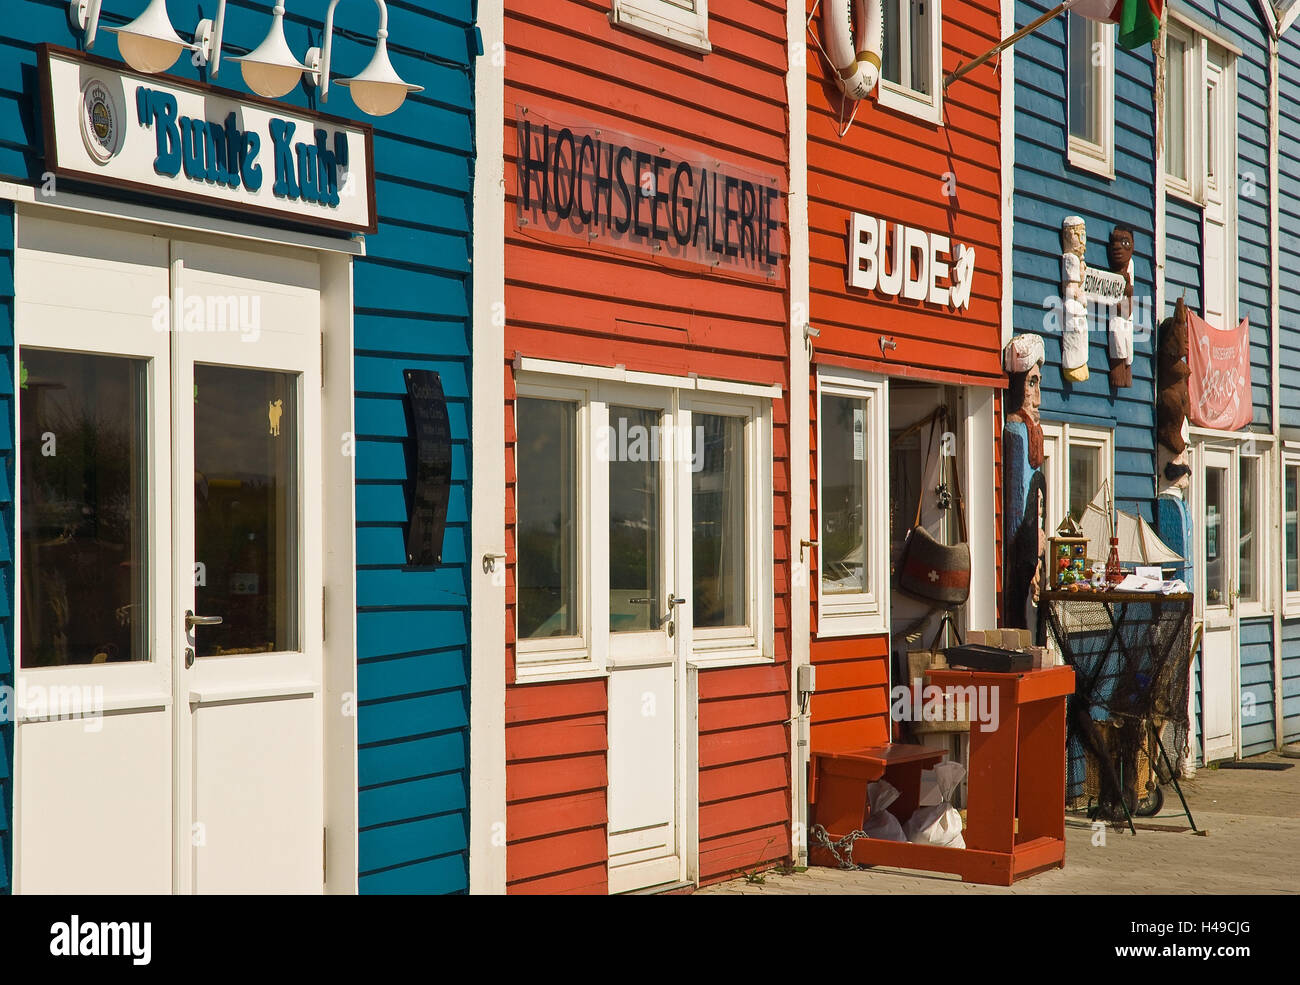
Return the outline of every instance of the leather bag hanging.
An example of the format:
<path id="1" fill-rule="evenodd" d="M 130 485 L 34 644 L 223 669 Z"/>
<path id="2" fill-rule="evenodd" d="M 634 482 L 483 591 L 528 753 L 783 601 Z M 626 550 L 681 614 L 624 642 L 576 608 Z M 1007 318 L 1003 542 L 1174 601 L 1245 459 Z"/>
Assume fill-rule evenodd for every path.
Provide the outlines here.
<path id="1" fill-rule="evenodd" d="M 971 565 L 966 523 L 958 469 L 953 464 L 952 471 L 961 536 L 960 543 L 946 545 L 929 533 L 921 523 L 925 471 L 933 451 L 935 429 L 942 411 L 937 411 L 931 421 L 929 445 L 923 465 L 922 480 L 913 527 L 908 532 L 896 568 L 896 588 L 919 600 L 946 607 L 955 607 L 964 604 L 969 597 Z M 941 454 L 939 471 L 941 483 L 946 456 Z"/>

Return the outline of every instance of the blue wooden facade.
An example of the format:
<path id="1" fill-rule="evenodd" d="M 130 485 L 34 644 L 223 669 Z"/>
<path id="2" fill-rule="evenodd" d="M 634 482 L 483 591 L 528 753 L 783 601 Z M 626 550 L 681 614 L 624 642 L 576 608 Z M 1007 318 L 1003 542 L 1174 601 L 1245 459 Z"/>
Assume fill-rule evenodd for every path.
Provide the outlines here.
<path id="1" fill-rule="evenodd" d="M 1280 408 L 1279 435 L 1284 440 L 1300 440 L 1300 35 L 1293 26 L 1279 38 L 1278 56 L 1279 162 L 1279 286 L 1280 290 L 1279 359 Z M 1300 742 L 1300 614 L 1287 615 L 1285 608 L 1282 625 L 1280 690 L 1283 742 Z"/>
<path id="2" fill-rule="evenodd" d="M 1269 121 L 1268 28 L 1254 0 L 1182 0 L 1171 7 L 1212 37 L 1217 36 L 1241 52 L 1234 59 L 1236 87 L 1237 312 L 1227 314 L 1232 323 L 1248 317 L 1251 333 L 1252 431 L 1266 435 L 1274 431 L 1271 416 L 1272 354 L 1270 223 Z M 1241 620 L 1238 655 L 1242 753 L 1247 756 L 1274 748 L 1273 621 L 1271 615 Z M 1203 312 L 1203 207 L 1171 192 L 1163 202 L 1166 228 L 1165 316 L 1172 313 L 1174 301 L 1182 296 L 1191 311 Z M 1199 663 L 1193 680 L 1196 702 L 1200 701 Z M 1282 407 L 1288 407 L 1288 394 L 1283 388 Z"/>
<path id="3" fill-rule="evenodd" d="M 283 100 L 374 124 L 378 230 L 354 265 L 355 416 L 359 834 L 359 887 L 362 892 L 463 892 L 468 890 L 469 526 L 470 257 L 474 139 L 474 63 L 477 52 L 476 0 L 389 0 L 389 53 L 400 76 L 425 88 L 392 116 L 373 120 L 355 109 L 345 89 L 334 88 L 326 108 L 300 86 Z M 82 37 L 70 27 L 66 0 L 5 0 L 0 18 L 0 180 L 36 186 L 42 178 L 42 124 L 36 72 L 36 46 L 43 42 L 79 48 Z M 405 367 L 437 370 L 448 399 L 453 445 L 452 487 L 441 568 L 407 570 L 404 543 L 407 426 L 402 371 Z M 0 457 L 0 683 L 13 685 L 12 583 L 16 551 L 13 524 L 13 204 L 0 200 Z M 337 11 L 334 56 L 335 72 L 361 69 L 373 51 L 377 9 L 370 3 L 345 3 Z M 245 53 L 260 43 L 269 25 L 270 6 L 261 0 L 230 0 L 226 24 L 226 55 Z M 0 891 L 8 890 L 12 853 L 12 724 L 0 725 Z M 289 5 L 285 26 L 290 47 L 300 54 L 320 41 L 328 0 L 300 0 Z M 207 0 L 172 0 L 167 9 L 178 32 L 188 39 L 201 17 L 212 17 L 216 4 Z M 145 0 L 105 0 L 102 26 L 122 25 L 143 11 Z M 115 35 L 101 30 L 95 54 L 117 60 Z M 194 80 L 204 73 L 183 57 L 171 72 Z M 238 72 L 222 73 L 221 85 L 243 90 Z"/>
<path id="4" fill-rule="evenodd" d="M 1013 224 L 1013 296 L 1015 333 L 1043 332 L 1044 303 L 1061 293 L 1061 221 L 1070 214 L 1082 216 L 1088 224 L 1088 262 L 1107 270 L 1106 243 L 1114 224 L 1128 225 L 1134 232 L 1134 300 L 1154 295 L 1155 174 L 1152 135 L 1155 130 L 1154 63 L 1150 47 L 1132 52 L 1117 48 L 1115 70 L 1115 150 L 1113 179 L 1070 165 L 1068 156 L 1067 89 L 1067 18 L 1062 15 L 1015 46 L 1015 154 Z M 1155 492 L 1154 385 L 1153 339 L 1149 324 L 1139 322 L 1143 309 L 1135 306 L 1133 386 L 1116 390 L 1110 385 L 1106 325 L 1093 325 L 1089 345 L 1089 379 L 1080 383 L 1066 382 L 1061 371 L 1060 335 L 1046 332 L 1041 411 L 1044 422 L 1071 422 L 1114 431 L 1115 493 L 1118 507 L 1154 520 Z M 1042 0 L 1020 0 L 1016 6 L 1016 24 L 1026 24 L 1056 5 Z M 1049 517 L 1053 527 L 1062 517 Z"/>

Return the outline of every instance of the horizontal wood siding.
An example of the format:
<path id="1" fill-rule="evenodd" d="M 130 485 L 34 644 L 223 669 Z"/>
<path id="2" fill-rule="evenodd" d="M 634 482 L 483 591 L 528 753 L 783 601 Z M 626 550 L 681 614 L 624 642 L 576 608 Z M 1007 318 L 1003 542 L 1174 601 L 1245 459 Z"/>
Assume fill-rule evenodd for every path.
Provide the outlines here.
<path id="1" fill-rule="evenodd" d="M 1300 619 L 1288 619 L 1283 622 L 1282 631 L 1282 652 L 1281 713 L 1283 717 L 1283 742 L 1288 743 L 1300 742 Z"/>
<path id="2" fill-rule="evenodd" d="M 389 0 L 389 53 L 400 76 L 425 88 L 392 116 L 375 119 L 356 111 L 346 88 L 332 88 L 329 104 L 312 107 L 375 126 L 375 188 L 380 231 L 366 238 L 366 256 L 354 261 L 355 405 L 358 708 L 359 860 L 361 892 L 464 892 L 468 886 L 468 587 L 470 296 L 470 200 L 473 169 L 473 0 L 442 0 L 435 7 L 415 0 Z M 453 475 L 442 567 L 406 570 L 404 545 L 407 428 L 402 368 L 436 369 L 448 398 L 453 444 Z M 37 185 L 44 170 L 35 47 L 43 41 L 78 48 L 82 37 L 69 29 L 67 4 L 58 0 L 7 0 L 0 22 L 0 177 Z M 336 74 L 360 71 L 373 55 L 376 14 L 370 4 L 342 4 L 337 13 L 333 55 Z M 262 42 L 269 25 L 269 5 L 261 0 L 229 0 L 225 30 L 225 56 L 243 55 Z M 301 0 L 290 4 L 284 25 L 290 47 L 300 54 L 319 42 L 328 0 Z M 138 14 L 142 3 L 106 0 L 95 54 L 118 60 L 116 37 L 104 27 L 120 26 Z M 172 1 L 168 11 L 180 36 L 190 38 L 200 17 L 212 17 L 216 4 Z M 238 69 L 226 61 L 220 85 L 245 92 Z M 202 73 L 184 56 L 171 73 L 196 81 Z M 308 99 L 300 86 L 282 100 L 304 108 Z M 0 668 L 12 661 L 12 640 L 7 638 Z M 2 314 L 4 345 L 11 345 L 11 327 Z M 0 312 L 8 310 L 0 282 Z"/>
<path id="3" fill-rule="evenodd" d="M 1269 617 L 1262 619 L 1243 619 L 1240 624 L 1239 673 L 1242 755 L 1246 757 L 1275 749 L 1273 679 L 1273 620 Z"/>
<path id="4" fill-rule="evenodd" d="M 1288 31 L 1279 42 L 1279 145 L 1279 219 L 1280 363 L 1279 370 L 1281 427 L 1300 429 L 1300 32 Z"/>
<path id="5" fill-rule="evenodd" d="M 1130 52 L 1117 47 L 1115 65 L 1115 176 L 1112 180 L 1069 165 L 1067 103 L 1067 17 L 1059 16 L 1015 46 L 1015 171 L 1013 208 L 1014 332 L 1042 334 L 1046 353 L 1042 389 L 1043 420 L 1066 420 L 1114 430 L 1115 489 L 1119 507 L 1154 520 L 1155 477 L 1153 320 L 1154 292 L 1154 63 L 1150 46 Z M 1088 222 L 1088 263 L 1109 270 L 1106 247 L 1113 226 L 1123 223 L 1134 230 L 1134 284 L 1135 314 L 1133 386 L 1121 389 L 1110 387 L 1107 325 L 1103 320 L 1091 326 L 1088 379 L 1080 383 L 1067 382 L 1062 375 L 1060 333 L 1044 322 L 1061 290 L 1061 220 L 1075 213 Z M 1026 24 L 1055 5 L 1037 0 L 1017 2 L 1017 23 Z M 1053 529 L 1061 517 L 1048 517 Z"/>
<path id="6" fill-rule="evenodd" d="M 553 0 L 541 5 L 512 0 L 506 4 L 506 319 L 504 362 L 506 405 L 507 832 L 509 889 L 513 892 L 605 892 L 607 851 L 605 749 L 608 709 L 603 683 L 587 681 L 523 685 L 514 684 L 515 563 L 514 355 L 528 356 L 678 375 L 688 374 L 778 385 L 788 394 L 788 300 L 784 272 L 777 283 L 732 277 L 699 267 L 670 266 L 642 255 L 523 235 L 516 223 L 515 107 L 580 120 L 764 173 L 786 175 L 788 168 L 785 10 L 779 0 L 713 0 L 709 5 L 710 54 L 704 58 L 610 25 L 608 0 Z M 701 671 L 699 679 L 700 878 L 707 882 L 789 856 L 789 557 L 788 413 L 784 397 L 773 401 L 775 666 Z M 787 230 L 777 239 L 786 253 Z"/>

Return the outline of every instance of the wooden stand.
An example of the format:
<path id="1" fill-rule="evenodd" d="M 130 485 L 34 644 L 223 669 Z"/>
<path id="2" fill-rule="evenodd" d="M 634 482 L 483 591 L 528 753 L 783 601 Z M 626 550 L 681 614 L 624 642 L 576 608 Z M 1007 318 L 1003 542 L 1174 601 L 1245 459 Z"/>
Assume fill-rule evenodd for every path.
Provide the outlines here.
<path id="1" fill-rule="evenodd" d="M 969 882 L 1005 885 L 1044 869 L 1064 866 L 1064 836 L 1066 697 L 1074 692 L 1074 670 L 1067 666 L 1009 674 L 948 670 L 928 671 L 930 683 L 939 687 L 991 688 L 998 712 L 997 728 L 985 732 L 978 721 L 971 724 L 967 823 L 963 835 L 967 848 L 960 849 L 860 838 L 852 844 L 852 861 L 862 865 L 881 865 L 954 873 Z M 813 781 L 810 790 L 813 822 L 823 826 L 833 842 L 866 824 L 868 783 L 884 777 L 901 792 L 891 811 L 904 822 L 918 803 L 920 772 L 940 761 L 942 750 L 897 744 L 857 750 L 814 750 L 812 754 Z M 812 845 L 810 859 L 814 864 L 835 865 L 829 850 Z"/>

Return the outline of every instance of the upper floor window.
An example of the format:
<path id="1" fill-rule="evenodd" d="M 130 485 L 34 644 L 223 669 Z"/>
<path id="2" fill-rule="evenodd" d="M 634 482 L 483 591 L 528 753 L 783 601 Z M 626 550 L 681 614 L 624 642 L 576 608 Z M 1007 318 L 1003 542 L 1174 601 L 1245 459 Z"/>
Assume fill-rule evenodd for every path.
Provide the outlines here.
<path id="1" fill-rule="evenodd" d="M 883 0 L 884 40 L 879 98 L 880 105 L 911 114 L 933 123 L 942 123 L 942 62 L 941 33 L 942 15 L 941 0 Z"/>
<path id="2" fill-rule="evenodd" d="M 1163 107 L 1163 151 L 1166 180 L 1169 191 L 1201 204 L 1222 203 L 1233 178 L 1234 61 L 1233 53 L 1206 37 L 1196 33 L 1185 24 L 1171 22 L 1165 33 L 1165 91 Z"/>
<path id="3" fill-rule="evenodd" d="M 1070 164 L 1111 177 L 1114 171 L 1114 49 L 1113 26 L 1070 13 L 1068 17 L 1068 153 Z"/>
<path id="4" fill-rule="evenodd" d="M 612 0 L 610 19 L 612 24 L 643 34 L 658 37 L 680 46 L 702 52 L 712 51 L 708 36 L 708 0 Z"/>

